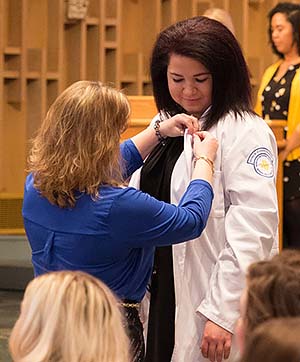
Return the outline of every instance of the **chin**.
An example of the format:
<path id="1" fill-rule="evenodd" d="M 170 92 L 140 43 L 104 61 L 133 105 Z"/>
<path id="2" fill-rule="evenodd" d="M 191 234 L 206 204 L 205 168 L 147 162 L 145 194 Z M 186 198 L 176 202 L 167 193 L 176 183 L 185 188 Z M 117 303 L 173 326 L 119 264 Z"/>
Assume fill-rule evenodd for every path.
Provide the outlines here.
<path id="1" fill-rule="evenodd" d="M 202 114 L 203 112 L 204 111 L 200 111 L 195 109 L 188 109 L 187 112 L 192 115 L 194 115 L 199 118 Z"/>
<path id="2" fill-rule="evenodd" d="M 197 109 L 199 108 L 191 107 L 182 107 L 189 113 L 198 113 L 196 114 L 202 113 L 201 110 Z"/>

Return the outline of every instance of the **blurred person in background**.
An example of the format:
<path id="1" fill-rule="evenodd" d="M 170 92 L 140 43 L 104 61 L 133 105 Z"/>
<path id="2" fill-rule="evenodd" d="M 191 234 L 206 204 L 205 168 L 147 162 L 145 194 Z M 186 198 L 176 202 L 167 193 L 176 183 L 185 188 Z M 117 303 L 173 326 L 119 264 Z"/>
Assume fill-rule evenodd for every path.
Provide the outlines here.
<path id="1" fill-rule="evenodd" d="M 299 136 L 300 114 L 300 42 L 299 38 L 300 34 L 300 4 L 295 4 L 287 2 L 283 2 L 276 5 L 268 14 L 269 24 L 269 39 L 273 52 L 280 58 L 277 62 L 266 69 L 259 88 L 255 110 L 259 115 L 268 120 L 287 120 L 287 126 L 285 130 L 285 136 L 286 140 L 283 147 L 280 151 L 284 162 L 284 175 L 283 179 L 284 189 L 283 223 L 284 247 L 300 248 L 300 224 L 299 220 L 300 208 L 300 157 Z"/>
<path id="2" fill-rule="evenodd" d="M 230 14 L 226 10 L 219 8 L 208 8 L 202 15 L 220 22 L 224 25 L 231 31 L 234 36 L 235 34 L 235 29 L 234 27 L 232 18 Z"/>

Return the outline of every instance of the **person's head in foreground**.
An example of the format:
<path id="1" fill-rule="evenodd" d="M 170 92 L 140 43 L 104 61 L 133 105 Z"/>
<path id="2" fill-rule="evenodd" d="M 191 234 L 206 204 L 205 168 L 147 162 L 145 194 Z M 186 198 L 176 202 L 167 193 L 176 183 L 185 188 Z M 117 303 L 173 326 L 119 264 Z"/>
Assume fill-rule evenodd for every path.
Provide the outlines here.
<path id="1" fill-rule="evenodd" d="M 274 318 L 276 319 L 271 319 L 257 326 L 251 333 L 247 339 L 245 346 L 244 352 L 241 358 L 241 362 L 300 362 L 300 318 Z"/>
<path id="2" fill-rule="evenodd" d="M 128 340 L 122 324 L 122 317 L 115 297 L 106 285 L 92 276 L 82 272 L 61 271 L 45 274 L 34 279 L 27 286 L 22 303 L 20 315 L 11 333 L 9 344 L 13 362 L 128 362 Z"/>
<path id="3" fill-rule="evenodd" d="M 247 282 L 246 287 L 241 298 L 241 317 L 237 325 L 237 333 L 241 351 L 243 350 L 245 342 L 251 334 L 254 328 L 260 324 L 272 318 L 289 317 L 300 317 L 300 250 L 285 249 L 279 254 L 268 260 L 256 262 L 249 266 L 247 274 Z"/>

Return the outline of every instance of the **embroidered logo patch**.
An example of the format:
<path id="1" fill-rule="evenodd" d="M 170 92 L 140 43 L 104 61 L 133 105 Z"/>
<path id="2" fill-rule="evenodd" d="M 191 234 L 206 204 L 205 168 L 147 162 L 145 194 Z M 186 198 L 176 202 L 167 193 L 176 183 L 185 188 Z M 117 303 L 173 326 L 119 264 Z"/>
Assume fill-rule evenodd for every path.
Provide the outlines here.
<path id="1" fill-rule="evenodd" d="M 272 154 L 267 148 L 261 147 L 252 151 L 247 160 L 247 163 L 252 164 L 256 173 L 260 175 L 265 177 L 270 178 L 274 177 L 274 159 Z"/>

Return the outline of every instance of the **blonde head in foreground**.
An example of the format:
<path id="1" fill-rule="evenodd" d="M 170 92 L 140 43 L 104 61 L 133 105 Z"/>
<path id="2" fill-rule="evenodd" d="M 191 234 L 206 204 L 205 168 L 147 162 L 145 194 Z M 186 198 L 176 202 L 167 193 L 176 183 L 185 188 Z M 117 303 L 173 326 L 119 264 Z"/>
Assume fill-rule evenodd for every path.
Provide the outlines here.
<path id="1" fill-rule="evenodd" d="M 82 272 L 61 271 L 45 274 L 34 279 L 28 285 L 22 302 L 20 315 L 11 333 L 9 345 L 13 362 L 128 362 L 128 340 L 122 324 L 122 317 L 115 298 L 109 288 L 92 276 Z"/>

